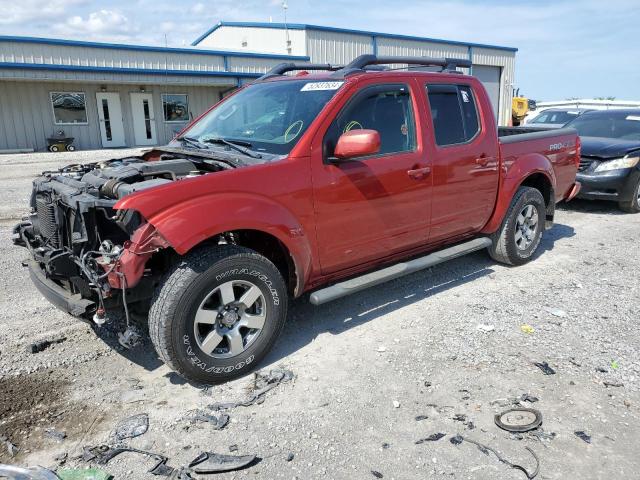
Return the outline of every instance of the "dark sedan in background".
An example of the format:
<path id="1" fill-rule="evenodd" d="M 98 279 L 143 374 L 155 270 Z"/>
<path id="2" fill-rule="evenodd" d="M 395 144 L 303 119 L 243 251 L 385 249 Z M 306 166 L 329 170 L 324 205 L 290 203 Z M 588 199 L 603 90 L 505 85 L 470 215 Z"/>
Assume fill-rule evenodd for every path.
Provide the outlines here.
<path id="1" fill-rule="evenodd" d="M 579 198 L 617 201 L 623 211 L 634 213 L 640 212 L 640 109 L 620 109 L 617 110 L 593 111 L 585 113 L 565 126 L 577 129 L 581 139 L 581 160 L 577 179 L 582 186 Z"/>
<path id="2" fill-rule="evenodd" d="M 526 126 L 533 127 L 561 128 L 569 122 L 577 118 L 581 115 L 592 110 L 579 108 L 548 108 L 526 122 Z"/>

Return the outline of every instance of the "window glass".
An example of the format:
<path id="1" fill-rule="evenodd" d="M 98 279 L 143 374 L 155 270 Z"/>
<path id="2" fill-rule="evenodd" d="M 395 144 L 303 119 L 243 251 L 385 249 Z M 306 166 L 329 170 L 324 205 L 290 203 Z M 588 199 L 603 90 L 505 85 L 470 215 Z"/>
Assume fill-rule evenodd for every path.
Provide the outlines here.
<path id="1" fill-rule="evenodd" d="M 428 85 L 427 89 L 437 146 L 442 146 L 460 144 L 470 141 L 478 132 L 480 127 L 473 93 L 470 87 L 450 85 Z"/>
<path id="2" fill-rule="evenodd" d="M 85 94 L 81 92 L 51 92 L 50 97 L 53 109 L 54 118 L 55 124 L 86 124 L 87 120 Z"/>
<path id="3" fill-rule="evenodd" d="M 415 124 L 411 99 L 408 87 L 404 86 L 377 86 L 368 88 L 356 95 L 355 100 L 342 111 L 335 120 L 325 138 L 326 156 L 332 156 L 337 140 L 342 134 L 354 129 L 369 129 L 376 130 L 380 134 L 381 144 L 379 154 L 385 154 L 408 151 L 413 151 L 416 145 Z"/>
<path id="4" fill-rule="evenodd" d="M 186 94 L 162 94 L 162 102 L 165 122 L 189 122 L 188 96 Z"/>
<path id="5" fill-rule="evenodd" d="M 469 141 L 476 135 L 479 130 L 479 124 L 477 110 L 475 104 L 473 93 L 470 87 L 466 86 L 460 86 L 459 89 L 462 111 L 464 117 L 465 137 L 465 141 Z"/>
<path id="6" fill-rule="evenodd" d="M 462 113 L 458 99 L 457 89 L 440 90 L 429 86 L 429 92 L 428 94 L 436 141 L 437 145 L 442 146 L 463 143 L 465 139 Z"/>
<path id="7" fill-rule="evenodd" d="M 212 138 L 223 138 L 229 140 L 242 142 L 252 149 L 280 155 L 288 154 L 328 102 L 339 90 L 344 82 L 323 82 L 304 80 L 288 80 L 286 81 L 262 82 L 247 86 L 217 106 L 190 128 L 185 134 L 204 142 Z"/>

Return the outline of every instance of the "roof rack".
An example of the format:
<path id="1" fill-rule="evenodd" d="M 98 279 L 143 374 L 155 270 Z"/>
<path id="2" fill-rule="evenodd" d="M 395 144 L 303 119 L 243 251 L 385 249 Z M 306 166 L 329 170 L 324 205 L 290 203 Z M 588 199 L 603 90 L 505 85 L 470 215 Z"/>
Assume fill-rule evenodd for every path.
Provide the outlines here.
<path id="1" fill-rule="evenodd" d="M 365 54 L 357 57 L 348 64 L 344 66 L 340 65 L 286 62 L 278 64 L 256 80 L 258 82 L 293 71 L 331 71 L 336 78 L 343 78 L 351 74 L 366 71 L 380 71 L 389 70 L 385 65 L 396 64 L 400 64 L 413 65 L 421 67 L 442 67 L 441 71 L 451 73 L 458 73 L 455 68 L 470 68 L 472 64 L 471 60 L 452 58 L 414 57 L 394 56 L 378 56 L 371 54 Z"/>
<path id="2" fill-rule="evenodd" d="M 375 65 L 404 64 L 425 67 L 435 66 L 442 67 L 441 71 L 451 73 L 458 73 L 455 68 L 470 68 L 472 64 L 471 60 L 452 58 L 443 58 L 400 56 L 378 56 L 371 54 L 365 54 L 357 57 L 348 64 L 336 72 L 334 75 L 342 77 L 369 69 Z"/>
<path id="3" fill-rule="evenodd" d="M 275 66 L 262 76 L 257 79 L 258 82 L 275 76 L 279 76 L 291 71 L 316 71 L 320 70 L 329 71 L 337 71 L 344 67 L 340 65 L 322 64 L 304 63 L 284 62 Z"/>

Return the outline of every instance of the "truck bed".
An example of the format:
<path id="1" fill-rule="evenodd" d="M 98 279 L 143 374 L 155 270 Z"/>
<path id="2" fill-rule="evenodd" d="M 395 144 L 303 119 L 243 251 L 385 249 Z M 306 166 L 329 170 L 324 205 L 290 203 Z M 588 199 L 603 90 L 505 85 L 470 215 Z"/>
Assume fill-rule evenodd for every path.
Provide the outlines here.
<path id="1" fill-rule="evenodd" d="M 535 140 L 548 138 L 552 138 L 557 136 L 574 135 L 578 133 L 573 129 L 569 128 L 553 129 L 541 127 L 498 127 L 498 135 L 500 143 L 510 143 L 531 140 Z"/>
<path id="2" fill-rule="evenodd" d="M 576 156 L 577 133 L 575 129 L 570 128 L 554 129 L 519 127 L 499 127 L 498 132 L 501 154 L 510 169 L 516 169 L 520 159 L 527 158 L 533 158 L 537 155 L 543 156 L 549 161 L 545 164 L 552 166 L 556 182 L 554 188 L 557 202 L 562 200 L 573 186 L 578 166 L 579 160 Z"/>

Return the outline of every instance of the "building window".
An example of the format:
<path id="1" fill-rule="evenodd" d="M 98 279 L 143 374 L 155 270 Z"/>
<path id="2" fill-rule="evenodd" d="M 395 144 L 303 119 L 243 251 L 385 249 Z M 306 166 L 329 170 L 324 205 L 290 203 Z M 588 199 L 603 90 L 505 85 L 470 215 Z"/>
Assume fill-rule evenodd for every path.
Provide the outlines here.
<path id="1" fill-rule="evenodd" d="M 164 116 L 164 122 L 174 123 L 187 122 L 189 121 L 188 97 L 186 94 L 162 94 L 162 100 Z"/>
<path id="2" fill-rule="evenodd" d="M 51 92 L 50 97 L 53 110 L 55 124 L 61 125 L 72 124 L 87 124 L 86 101 L 84 92 Z"/>

